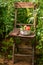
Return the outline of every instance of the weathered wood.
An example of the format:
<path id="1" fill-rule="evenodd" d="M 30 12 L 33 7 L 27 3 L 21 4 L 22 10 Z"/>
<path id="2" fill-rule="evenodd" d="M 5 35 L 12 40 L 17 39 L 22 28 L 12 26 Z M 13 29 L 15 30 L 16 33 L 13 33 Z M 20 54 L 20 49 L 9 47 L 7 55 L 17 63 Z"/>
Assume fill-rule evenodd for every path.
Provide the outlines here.
<path id="1" fill-rule="evenodd" d="M 21 30 L 17 29 L 11 32 L 10 33 L 9 35 L 14 37 L 14 36 L 18 37 L 17 36 L 19 37 L 28 38 L 34 38 L 35 36 L 35 34 L 31 34 L 26 36 L 27 35 L 22 35 L 21 36 L 20 31 Z"/>
<path id="2" fill-rule="evenodd" d="M 20 54 L 15 54 L 15 56 L 32 56 L 32 55 Z"/>
<path id="3" fill-rule="evenodd" d="M 15 49 L 15 42 L 13 45 L 13 51 L 12 55 L 13 55 L 12 57 L 13 65 L 14 63 L 15 56 L 14 58 L 15 51 L 14 53 Z"/>
<path id="4" fill-rule="evenodd" d="M 16 29 L 17 17 L 17 9 L 15 9 L 15 19 L 14 26 Z"/>
<path id="5" fill-rule="evenodd" d="M 26 25 L 29 26 L 33 26 L 33 24 L 26 24 L 19 23 L 15 24 L 21 26 L 22 24 L 22 26 Z"/>
<path id="6" fill-rule="evenodd" d="M 15 4 L 15 8 L 34 8 L 34 4 L 30 2 L 16 2 Z"/>
<path id="7" fill-rule="evenodd" d="M 35 13 L 34 16 L 34 32 L 36 32 L 36 27 L 37 17 L 37 13 Z"/>
<path id="8" fill-rule="evenodd" d="M 27 35 L 27 36 L 19 34 L 18 36 L 20 37 L 29 38 L 34 38 L 35 36 L 35 34 Z"/>
<path id="9" fill-rule="evenodd" d="M 32 50 L 32 47 L 22 47 L 24 48 L 20 47 L 18 48 L 21 49 L 25 49 Z"/>
<path id="10" fill-rule="evenodd" d="M 17 36 L 19 32 L 19 28 L 14 28 L 13 31 L 12 30 L 9 34 L 9 36 Z"/>
<path id="11" fill-rule="evenodd" d="M 31 47 L 33 47 L 32 52 L 33 52 L 32 55 L 32 65 L 34 65 L 34 51 L 35 53 L 34 49 L 34 45 Z M 36 42 L 35 40 L 34 43 Z"/>

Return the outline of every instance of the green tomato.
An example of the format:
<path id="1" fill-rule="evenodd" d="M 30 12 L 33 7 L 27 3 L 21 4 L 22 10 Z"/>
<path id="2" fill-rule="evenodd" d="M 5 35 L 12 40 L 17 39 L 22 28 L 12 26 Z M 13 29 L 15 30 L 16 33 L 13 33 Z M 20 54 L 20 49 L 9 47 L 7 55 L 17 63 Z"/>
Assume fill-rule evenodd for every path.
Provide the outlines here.
<path id="1" fill-rule="evenodd" d="M 26 28 L 26 24 L 24 27 L 24 31 Z"/>

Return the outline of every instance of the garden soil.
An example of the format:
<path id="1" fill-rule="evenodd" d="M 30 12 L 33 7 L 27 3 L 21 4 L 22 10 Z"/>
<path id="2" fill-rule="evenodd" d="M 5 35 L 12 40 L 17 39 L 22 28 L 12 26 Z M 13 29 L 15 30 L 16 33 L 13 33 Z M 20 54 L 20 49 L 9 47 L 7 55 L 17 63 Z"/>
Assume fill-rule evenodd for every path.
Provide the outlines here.
<path id="1" fill-rule="evenodd" d="M 30 64 L 29 63 L 24 61 L 25 62 L 21 61 L 14 64 L 15 65 L 32 65 Z M 0 58 L 0 65 L 5 65 L 3 60 L 3 59 Z M 12 60 L 9 60 L 9 61 L 6 65 L 13 65 Z"/>

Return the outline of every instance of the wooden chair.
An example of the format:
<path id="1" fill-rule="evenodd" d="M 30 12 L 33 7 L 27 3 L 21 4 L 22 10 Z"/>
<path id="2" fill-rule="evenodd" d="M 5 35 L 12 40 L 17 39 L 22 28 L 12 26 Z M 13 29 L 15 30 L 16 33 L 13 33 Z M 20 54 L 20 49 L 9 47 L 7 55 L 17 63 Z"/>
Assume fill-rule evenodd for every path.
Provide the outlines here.
<path id="1" fill-rule="evenodd" d="M 33 8 L 33 9 L 36 9 L 36 4 L 30 2 L 17 2 L 15 3 L 15 22 L 14 22 L 14 28 L 13 31 L 11 31 L 9 35 L 15 38 L 15 37 L 26 38 L 27 39 L 28 38 L 28 39 L 31 39 L 35 41 L 34 39 L 35 39 L 36 36 L 35 31 L 36 30 L 36 18 L 38 18 L 36 16 L 34 17 L 34 23 L 33 23 L 33 26 L 34 26 L 34 33 L 32 33 L 31 35 L 28 35 L 28 36 L 22 35 L 20 34 L 20 29 L 19 28 L 16 28 L 16 25 L 25 25 L 25 24 L 21 24 L 20 23 L 19 24 L 17 23 L 17 8 Z M 15 56 L 24 56 L 25 57 L 25 56 L 32 56 L 32 65 L 34 65 L 34 44 L 36 43 L 34 42 L 34 44 L 32 45 L 32 55 L 26 55 L 26 54 L 15 54 L 14 50 L 15 51 L 15 45 L 16 43 L 14 42 L 14 44 L 13 44 L 13 56 L 12 59 L 13 59 L 13 63 L 14 63 Z M 26 24 L 27 25 L 31 26 L 32 24 Z M 28 49 L 30 49 L 29 47 Z M 15 41 L 15 40 L 14 40 Z"/>

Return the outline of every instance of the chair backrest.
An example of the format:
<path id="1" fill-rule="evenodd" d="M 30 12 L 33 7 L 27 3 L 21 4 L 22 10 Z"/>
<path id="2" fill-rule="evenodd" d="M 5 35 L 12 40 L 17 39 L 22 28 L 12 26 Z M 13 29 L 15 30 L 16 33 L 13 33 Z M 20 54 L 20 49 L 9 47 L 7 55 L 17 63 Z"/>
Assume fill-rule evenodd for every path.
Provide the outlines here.
<path id="1" fill-rule="evenodd" d="M 16 8 L 34 8 L 34 4 L 30 2 L 16 2 L 15 5 Z"/>
<path id="2" fill-rule="evenodd" d="M 14 22 L 15 26 L 16 29 L 16 27 L 17 23 L 16 25 L 17 19 L 17 8 L 31 8 L 35 9 L 36 8 L 36 4 L 29 2 L 16 2 L 15 5 L 15 24 Z M 36 16 L 34 19 L 34 28 L 35 30 L 36 22 Z"/>

